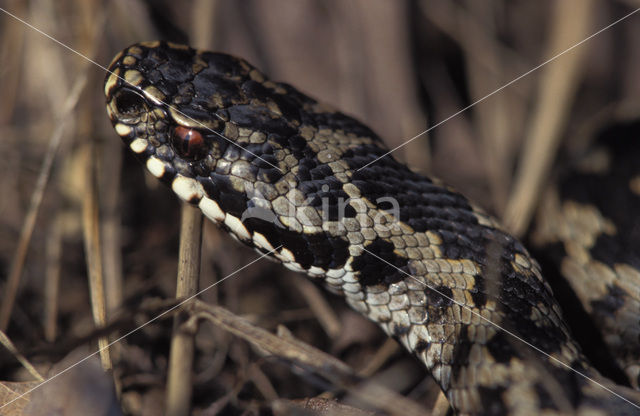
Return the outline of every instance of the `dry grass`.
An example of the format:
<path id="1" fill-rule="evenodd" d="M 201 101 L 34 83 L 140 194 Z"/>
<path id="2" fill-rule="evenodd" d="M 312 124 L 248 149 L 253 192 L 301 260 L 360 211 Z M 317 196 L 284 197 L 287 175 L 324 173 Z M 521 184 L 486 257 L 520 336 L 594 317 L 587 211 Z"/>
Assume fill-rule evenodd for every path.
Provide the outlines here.
<path id="1" fill-rule="evenodd" d="M 20 354 L 0 351 L 0 380 L 32 382 L 35 373 L 52 375 L 64 367 L 54 366 L 81 341 L 93 351 L 141 322 L 137 314 L 143 300 L 175 297 L 180 207 L 172 193 L 151 179 L 123 148 L 107 119 L 102 88 L 104 71 L 4 14 L 0 14 L 0 158 L 0 326 Z M 597 0 L 564 2 L 355 0 L 351 1 L 201 1 L 177 2 L 42 0 L 38 1 L 4 1 L 1 6 L 106 67 L 114 53 L 136 41 L 163 38 L 243 56 L 277 80 L 284 80 L 366 122 L 394 147 L 486 95 L 637 7 L 634 2 Z M 172 320 L 160 319 L 125 339 L 101 358 L 115 393 L 106 394 L 128 414 L 161 414 L 168 396 L 172 414 L 185 414 L 186 408 L 203 415 L 270 412 L 281 414 L 312 398 L 331 408 L 334 397 L 347 405 L 393 413 L 378 400 L 400 392 L 407 397 L 404 409 L 433 409 L 435 415 L 447 412 L 436 386 L 411 358 L 391 345 L 376 328 L 335 299 L 274 264 L 261 260 L 200 296 L 200 300 L 234 312 L 230 321 L 247 323 L 252 332 L 284 326 L 320 363 L 300 363 L 281 350 L 266 351 L 259 341 L 227 329 L 211 311 L 200 308 L 201 324 L 186 320 L 195 336 L 182 347 L 193 351 L 193 364 L 169 377 L 169 384 L 184 387 L 184 392 L 166 391 L 169 362 Z M 509 225 L 519 233 L 525 231 L 558 150 L 580 148 L 581 132 L 598 114 L 634 99 L 640 91 L 637 80 L 640 58 L 633 42 L 640 36 L 636 15 L 395 152 L 417 170 L 439 176 L 500 217 L 504 213 Z M 257 257 L 206 222 L 203 236 L 200 287 L 206 287 Z M 123 309 L 131 320 L 99 335 L 93 329 L 111 320 Z M 330 377 L 322 365 L 338 365 L 309 344 L 337 356 L 344 372 Z M 0 402 L 34 385 L 1 385 Z M 55 393 L 39 398 L 34 393 L 25 398 L 43 407 L 56 407 Z M 79 407 L 83 399 L 70 388 L 65 391 Z M 35 366 L 27 371 L 19 362 L 27 359 Z M 15 403 L 16 414 L 25 407 L 23 400 Z"/>

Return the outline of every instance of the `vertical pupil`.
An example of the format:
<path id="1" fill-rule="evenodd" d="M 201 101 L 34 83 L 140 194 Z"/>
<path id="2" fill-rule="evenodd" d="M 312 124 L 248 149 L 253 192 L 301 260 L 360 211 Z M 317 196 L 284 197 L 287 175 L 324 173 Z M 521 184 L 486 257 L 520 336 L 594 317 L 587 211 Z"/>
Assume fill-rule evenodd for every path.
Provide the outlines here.
<path id="1" fill-rule="evenodd" d="M 192 131 L 188 131 L 182 138 L 182 149 L 185 154 L 189 154 L 190 144 L 192 133 Z"/>

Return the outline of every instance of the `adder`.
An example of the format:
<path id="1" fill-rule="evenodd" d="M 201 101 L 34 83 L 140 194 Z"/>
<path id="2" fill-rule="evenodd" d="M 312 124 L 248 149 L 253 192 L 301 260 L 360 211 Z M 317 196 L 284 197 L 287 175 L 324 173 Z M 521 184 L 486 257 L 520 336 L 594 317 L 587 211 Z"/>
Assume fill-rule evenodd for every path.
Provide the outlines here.
<path id="1" fill-rule="evenodd" d="M 390 336 L 394 337 L 429 370 L 458 414 L 526 415 L 531 414 L 640 414 L 638 393 L 605 380 L 588 362 L 563 319 L 562 311 L 539 267 L 522 244 L 502 229 L 499 223 L 446 184 L 417 174 L 393 158 L 380 138 L 368 126 L 305 95 L 289 85 L 272 81 L 245 60 L 224 54 L 195 50 L 187 46 L 158 41 L 138 43 L 120 52 L 111 62 L 104 86 L 108 114 L 118 135 L 154 176 L 166 184 L 183 200 L 199 207 L 206 216 L 243 243 L 342 295 L 350 306 L 378 324 Z"/>

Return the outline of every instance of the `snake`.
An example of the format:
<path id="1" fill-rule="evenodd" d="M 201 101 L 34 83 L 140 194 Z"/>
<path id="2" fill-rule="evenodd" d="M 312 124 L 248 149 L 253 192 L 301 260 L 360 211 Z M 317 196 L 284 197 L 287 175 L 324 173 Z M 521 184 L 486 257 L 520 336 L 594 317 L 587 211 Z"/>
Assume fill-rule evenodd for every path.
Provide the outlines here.
<path id="1" fill-rule="evenodd" d="M 204 215 L 238 240 L 294 271 L 302 272 L 331 291 L 344 297 L 347 304 L 374 322 L 415 356 L 437 382 L 456 414 L 467 415 L 606 415 L 640 414 L 637 392 L 607 380 L 592 366 L 573 337 L 561 309 L 538 265 L 521 242 L 503 229 L 499 222 L 442 181 L 418 174 L 393 157 L 380 137 L 364 124 L 284 83 L 273 81 L 244 59 L 164 41 L 136 43 L 118 53 L 109 65 L 104 84 L 107 112 L 115 131 L 151 174 L 169 186 L 180 199 L 198 207 Z"/>

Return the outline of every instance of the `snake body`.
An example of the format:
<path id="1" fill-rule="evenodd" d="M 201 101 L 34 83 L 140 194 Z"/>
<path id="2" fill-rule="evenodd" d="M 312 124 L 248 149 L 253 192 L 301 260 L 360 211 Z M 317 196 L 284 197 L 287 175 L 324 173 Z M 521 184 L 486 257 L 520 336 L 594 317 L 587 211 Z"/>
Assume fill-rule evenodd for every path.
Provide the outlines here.
<path id="1" fill-rule="evenodd" d="M 584 377 L 591 377 L 605 383 L 582 354 L 562 318 L 561 311 L 537 265 L 520 242 L 502 230 L 496 222 L 453 189 L 412 171 L 389 155 L 381 139 L 367 126 L 305 95 L 289 85 L 268 80 L 265 75 L 242 59 L 165 42 L 148 42 L 134 45 L 120 52 L 111 63 L 105 83 L 108 113 L 117 132 L 153 175 L 169 185 L 180 198 L 201 208 L 203 213 L 242 242 L 325 285 L 399 341 L 426 366 L 459 414 L 633 414 L 639 409 Z M 531 349 L 523 340 L 540 350 Z"/>

